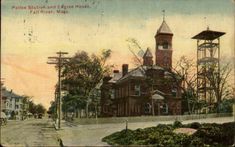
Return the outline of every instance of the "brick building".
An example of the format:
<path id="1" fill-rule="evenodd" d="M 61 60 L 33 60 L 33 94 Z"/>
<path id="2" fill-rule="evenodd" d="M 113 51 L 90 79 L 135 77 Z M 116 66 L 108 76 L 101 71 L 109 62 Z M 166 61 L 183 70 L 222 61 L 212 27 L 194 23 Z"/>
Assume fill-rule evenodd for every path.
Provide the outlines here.
<path id="1" fill-rule="evenodd" d="M 136 68 L 129 70 L 128 68 L 128 64 L 122 64 L 122 71 L 114 70 L 113 75 L 109 77 L 105 77 L 103 80 L 103 83 L 101 87 L 101 116 L 130 116 L 153 115 L 177 115 L 181 114 L 181 95 L 180 82 L 175 82 L 175 78 L 177 78 L 174 73 L 171 72 L 172 64 L 172 40 L 173 34 L 168 26 L 164 19 L 155 36 L 156 45 L 155 60 L 155 65 L 153 61 L 153 56 L 149 48 L 146 51 L 143 57 L 143 61 L 142 65 Z"/>

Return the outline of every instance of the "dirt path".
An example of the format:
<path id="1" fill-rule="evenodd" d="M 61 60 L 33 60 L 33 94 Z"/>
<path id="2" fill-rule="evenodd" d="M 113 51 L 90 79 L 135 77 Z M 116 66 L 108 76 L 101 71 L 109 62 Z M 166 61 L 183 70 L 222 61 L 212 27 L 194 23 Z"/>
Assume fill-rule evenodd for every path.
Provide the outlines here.
<path id="1" fill-rule="evenodd" d="M 17 145 L 24 146 L 59 146 L 58 137 L 58 136 L 52 124 L 52 121 L 48 119 L 28 119 L 30 120 L 18 121 L 9 121 L 7 125 L 2 127 L 1 131 L 2 135 L 2 142 L 3 146 L 13 146 Z"/>

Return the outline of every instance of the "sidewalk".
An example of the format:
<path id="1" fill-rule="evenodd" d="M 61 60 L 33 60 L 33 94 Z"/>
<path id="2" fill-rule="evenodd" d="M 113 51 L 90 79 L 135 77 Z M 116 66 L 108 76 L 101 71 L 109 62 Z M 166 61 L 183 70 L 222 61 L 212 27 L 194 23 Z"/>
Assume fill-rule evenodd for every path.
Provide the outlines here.
<path id="1" fill-rule="evenodd" d="M 103 137 L 104 137 L 113 133 L 117 131 L 120 131 L 126 128 L 125 123 L 102 124 L 79 125 L 78 125 L 62 121 L 61 129 L 56 131 L 58 134 L 64 146 L 108 146 L 108 144 L 104 142 L 101 141 Z M 233 117 L 225 117 L 217 118 L 219 117 L 215 118 L 200 119 L 194 120 L 186 120 L 181 123 L 185 124 L 193 122 L 208 123 L 222 123 L 235 121 Z M 163 121 L 155 122 L 157 121 L 153 122 L 144 122 L 128 123 L 128 128 L 131 129 L 144 128 L 158 125 L 159 124 L 166 124 L 173 123 L 173 121 Z"/>
<path id="2" fill-rule="evenodd" d="M 77 125 L 79 126 L 63 121 L 61 123 L 61 129 L 59 130 L 57 130 L 57 132 L 61 140 L 62 145 L 67 146 L 108 146 L 108 144 L 100 140 L 104 137 L 103 136 L 98 134 L 102 134 L 105 129 L 100 130 L 96 127 L 92 126 L 89 129 L 89 125 Z M 110 134 L 109 130 L 106 134 Z"/>

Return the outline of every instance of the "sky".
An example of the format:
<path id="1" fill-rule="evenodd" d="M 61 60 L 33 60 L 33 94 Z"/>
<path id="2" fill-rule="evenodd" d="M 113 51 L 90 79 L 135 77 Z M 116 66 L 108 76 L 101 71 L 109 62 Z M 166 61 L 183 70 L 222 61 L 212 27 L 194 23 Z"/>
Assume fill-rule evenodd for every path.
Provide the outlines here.
<path id="1" fill-rule="evenodd" d="M 173 39 L 173 62 L 176 62 L 183 55 L 191 58 L 195 58 L 196 52 L 196 40 L 190 39 L 195 35 L 204 30 L 208 27 L 212 30 L 227 32 L 221 39 L 221 55 L 223 61 L 233 61 L 234 49 L 234 15 L 235 9 L 233 0 L 124 0 L 42 0 L 1 0 L 2 15 L 1 41 L 2 57 L 2 78 L 4 78 L 4 85 L 18 94 L 23 95 L 33 96 L 33 100 L 37 103 L 41 103 L 48 108 L 50 104 L 50 101 L 54 99 L 54 88 L 57 81 L 57 72 L 53 66 L 46 64 L 48 56 L 54 56 L 57 51 L 67 51 L 70 57 L 79 50 L 84 50 L 90 53 L 99 53 L 101 49 L 111 49 L 113 53 L 108 63 L 115 64 L 118 69 L 123 63 L 127 63 L 133 66 L 132 58 L 132 54 L 128 49 L 127 38 L 134 38 L 138 41 L 141 47 L 145 50 L 149 47 L 154 54 L 155 50 L 155 42 L 154 37 L 163 19 L 163 14 L 162 10 L 165 10 L 165 18 L 166 22 L 174 34 Z M 44 7 L 48 9 L 28 9 L 32 7 Z M 58 13 L 57 10 L 61 12 L 67 11 L 64 13 Z"/>

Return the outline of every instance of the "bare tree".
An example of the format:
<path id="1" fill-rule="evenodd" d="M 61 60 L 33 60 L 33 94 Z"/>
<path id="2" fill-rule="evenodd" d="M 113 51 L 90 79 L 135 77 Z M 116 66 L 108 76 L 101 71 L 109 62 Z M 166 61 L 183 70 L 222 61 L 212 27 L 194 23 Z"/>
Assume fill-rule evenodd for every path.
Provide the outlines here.
<path id="1" fill-rule="evenodd" d="M 179 60 L 176 64 L 172 71 L 176 73 L 176 75 L 180 77 L 178 82 L 182 82 L 182 84 L 178 84 L 183 92 L 183 96 L 182 94 L 183 100 L 187 101 L 188 110 L 189 114 L 190 114 L 194 113 L 195 109 L 196 106 L 198 102 L 197 97 L 197 93 L 196 76 L 196 67 L 195 63 L 193 59 L 189 59 L 185 56 L 181 56 Z"/>
<path id="2" fill-rule="evenodd" d="M 227 64 L 223 66 L 219 69 L 219 71 L 213 69 L 217 67 L 211 68 L 210 68 L 209 72 L 206 76 L 209 81 L 215 95 L 216 101 L 217 114 L 218 112 L 219 114 L 219 107 L 222 99 L 227 97 L 232 94 L 232 91 L 230 85 L 228 84 L 228 80 L 231 72 L 232 70 L 229 65 L 230 64 Z"/>

